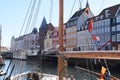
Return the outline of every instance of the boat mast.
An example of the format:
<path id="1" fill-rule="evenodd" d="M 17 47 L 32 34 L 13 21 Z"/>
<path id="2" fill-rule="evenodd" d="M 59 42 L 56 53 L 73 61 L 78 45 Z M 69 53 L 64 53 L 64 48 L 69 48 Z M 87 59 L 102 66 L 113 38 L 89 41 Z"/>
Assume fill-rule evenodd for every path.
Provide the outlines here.
<path id="1" fill-rule="evenodd" d="M 64 71 L 64 66 L 63 68 L 64 63 L 63 56 L 62 57 L 63 47 L 63 0 L 59 0 L 59 53 L 60 53 L 58 57 L 58 72 L 59 80 L 63 80 L 63 76 L 65 75 L 63 75 Z"/>

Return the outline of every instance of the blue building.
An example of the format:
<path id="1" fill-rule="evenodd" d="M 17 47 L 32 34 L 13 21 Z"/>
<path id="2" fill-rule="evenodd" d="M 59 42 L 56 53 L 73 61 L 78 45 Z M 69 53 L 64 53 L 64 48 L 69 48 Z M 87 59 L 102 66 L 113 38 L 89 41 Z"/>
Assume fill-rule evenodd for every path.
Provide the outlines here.
<path id="1" fill-rule="evenodd" d="M 95 42 L 92 38 L 91 43 L 92 43 L 91 46 L 92 49 L 100 49 L 104 50 L 111 49 L 112 45 L 111 42 L 116 43 L 117 37 L 119 40 L 120 36 L 118 34 L 120 30 L 120 25 L 118 25 L 119 23 L 120 18 L 119 18 L 117 14 L 120 13 L 119 8 L 120 10 L 120 4 L 116 5 L 111 7 L 109 7 L 105 9 L 98 15 L 92 18 L 93 22 L 93 26 L 92 33 L 90 34 L 95 35 L 100 38 L 99 43 L 98 41 L 96 45 L 96 40 Z"/>
<path id="2" fill-rule="evenodd" d="M 112 47 L 113 50 L 120 50 L 120 4 L 117 5 L 113 7 L 116 9 L 112 9 L 112 11 L 113 15 L 112 13 L 113 17 L 111 17 L 111 25 L 110 29 L 111 33 Z"/>

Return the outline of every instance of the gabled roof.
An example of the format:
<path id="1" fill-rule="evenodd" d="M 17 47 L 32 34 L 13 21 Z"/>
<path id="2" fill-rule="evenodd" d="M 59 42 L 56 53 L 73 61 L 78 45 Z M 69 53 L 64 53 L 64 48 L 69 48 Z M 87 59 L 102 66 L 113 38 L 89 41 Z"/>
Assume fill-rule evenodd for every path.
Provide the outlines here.
<path id="1" fill-rule="evenodd" d="M 79 17 L 81 14 L 82 16 L 83 11 L 84 13 L 85 8 L 80 10 L 79 10 L 75 12 L 71 18 L 70 18 L 68 22 Z"/>
<path id="2" fill-rule="evenodd" d="M 40 29 L 42 29 L 46 27 L 47 23 L 46 18 L 44 17 L 41 24 Z"/>
<path id="3" fill-rule="evenodd" d="M 33 34 L 37 34 L 38 32 L 37 28 L 33 28 L 32 32 Z"/>
<path id="4" fill-rule="evenodd" d="M 113 6 L 107 8 L 102 11 L 99 15 L 105 15 L 105 11 L 108 10 L 110 10 L 111 16 L 112 17 L 116 16 L 115 15 L 115 14 L 120 6 L 120 4 Z"/>
<path id="5" fill-rule="evenodd" d="M 88 1 L 87 0 L 86 7 L 84 9 L 80 9 L 74 13 L 72 17 L 68 20 L 68 22 L 74 20 L 74 19 L 78 19 L 80 15 L 81 17 L 82 13 L 86 11 L 86 10 L 89 11 L 90 11 L 90 9 Z"/>
<path id="6" fill-rule="evenodd" d="M 116 13 L 120 6 L 120 4 L 106 8 L 98 15 L 93 18 L 98 17 L 97 21 L 107 19 L 115 17 Z M 106 13 L 107 9 L 110 15 L 107 17 L 106 16 L 105 17 Z M 100 18 L 103 14 L 103 19 L 100 19 Z M 96 21 L 96 20 L 95 19 L 95 21 Z"/>

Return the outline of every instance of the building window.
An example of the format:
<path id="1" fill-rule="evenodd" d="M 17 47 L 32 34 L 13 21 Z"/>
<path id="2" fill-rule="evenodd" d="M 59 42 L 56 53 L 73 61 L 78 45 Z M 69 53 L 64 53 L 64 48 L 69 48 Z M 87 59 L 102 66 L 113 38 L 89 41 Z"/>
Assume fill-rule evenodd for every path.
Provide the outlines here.
<path id="1" fill-rule="evenodd" d="M 116 35 L 112 35 L 112 41 L 116 41 Z"/>
<path id="2" fill-rule="evenodd" d="M 104 26 L 104 21 L 102 21 L 101 24 L 101 26 Z"/>
<path id="3" fill-rule="evenodd" d="M 77 27 L 77 31 L 81 30 L 79 29 L 81 28 Z"/>
<path id="4" fill-rule="evenodd" d="M 117 41 L 120 41 L 120 34 L 117 34 Z"/>
<path id="5" fill-rule="evenodd" d="M 99 32 L 101 35 L 102 32 L 102 30 L 101 32 L 102 28 L 99 28 Z"/>
<path id="6" fill-rule="evenodd" d="M 110 20 L 107 20 L 107 25 L 110 25 Z"/>
<path id="7" fill-rule="evenodd" d="M 117 26 L 113 26 L 112 29 L 112 31 L 116 31 L 115 28 Z"/>
<path id="8" fill-rule="evenodd" d="M 110 32 L 110 27 L 107 28 L 108 32 Z"/>
<path id="9" fill-rule="evenodd" d="M 102 33 L 104 33 L 104 28 L 100 28 L 102 29 Z"/>
<path id="10" fill-rule="evenodd" d="M 78 24 L 77 23 L 77 21 L 74 21 L 74 25 Z"/>
<path id="11" fill-rule="evenodd" d="M 93 23 L 94 28 L 95 27 L 95 23 Z"/>
<path id="12" fill-rule="evenodd" d="M 117 17 L 117 22 L 120 22 L 120 16 Z"/>
<path id="13" fill-rule="evenodd" d="M 105 25 L 107 25 L 107 21 L 105 21 Z"/>
<path id="14" fill-rule="evenodd" d="M 107 32 L 107 26 L 105 29 L 105 32 Z"/>
<path id="15" fill-rule="evenodd" d="M 120 31 L 120 25 L 117 25 L 117 31 Z"/>
<path id="16" fill-rule="evenodd" d="M 96 23 L 94 23 L 94 27 L 96 27 Z"/>
<path id="17" fill-rule="evenodd" d="M 96 34 L 96 30 L 94 30 L 94 34 Z"/>

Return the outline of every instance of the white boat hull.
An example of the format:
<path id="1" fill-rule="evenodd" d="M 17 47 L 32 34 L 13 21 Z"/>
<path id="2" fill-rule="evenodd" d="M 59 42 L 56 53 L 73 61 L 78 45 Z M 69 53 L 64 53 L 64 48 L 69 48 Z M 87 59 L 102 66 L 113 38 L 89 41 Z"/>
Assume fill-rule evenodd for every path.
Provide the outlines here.
<path id="1" fill-rule="evenodd" d="M 58 77 L 55 75 L 46 74 L 38 73 L 39 75 L 39 80 L 58 80 Z M 31 73 L 29 72 L 23 72 L 25 73 L 18 74 L 14 76 L 11 77 L 10 80 L 27 80 L 27 77 L 28 73 Z M 43 75 L 42 79 L 41 76 L 41 75 Z"/>

